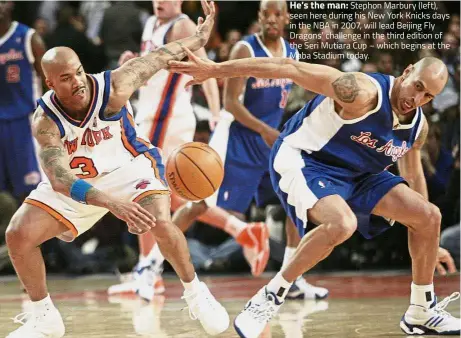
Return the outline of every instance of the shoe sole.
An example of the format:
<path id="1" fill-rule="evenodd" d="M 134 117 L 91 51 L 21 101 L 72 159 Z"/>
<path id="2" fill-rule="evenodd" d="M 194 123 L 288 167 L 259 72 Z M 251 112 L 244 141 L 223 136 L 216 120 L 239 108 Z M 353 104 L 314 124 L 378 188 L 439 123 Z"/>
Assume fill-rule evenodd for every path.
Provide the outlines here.
<path id="1" fill-rule="evenodd" d="M 233 322 L 233 325 L 235 330 L 239 336 L 239 337 L 243 338 L 247 338 L 243 333 L 238 327 L 236 323 L 236 321 L 237 317 L 236 317 Z"/>
<path id="2" fill-rule="evenodd" d="M 420 336 L 425 335 L 454 335 L 459 336 L 460 334 L 460 330 L 454 331 L 447 331 L 439 332 L 433 329 L 428 328 L 423 326 L 424 325 L 412 325 L 408 323 L 402 318 L 400 322 L 400 327 L 403 332 L 408 335 L 416 335 Z"/>

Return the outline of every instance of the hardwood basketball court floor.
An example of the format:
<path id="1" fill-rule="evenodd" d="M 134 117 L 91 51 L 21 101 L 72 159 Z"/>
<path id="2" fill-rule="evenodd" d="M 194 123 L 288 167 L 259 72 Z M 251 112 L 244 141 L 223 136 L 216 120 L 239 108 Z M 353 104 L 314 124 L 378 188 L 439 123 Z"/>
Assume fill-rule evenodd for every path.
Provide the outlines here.
<path id="1" fill-rule="evenodd" d="M 331 292 L 327 301 L 286 301 L 280 312 L 267 328 L 262 337 L 285 337 L 289 338 L 314 337 L 405 337 L 399 327 L 399 321 L 408 304 L 411 279 L 410 275 L 394 273 L 384 273 L 368 275 L 347 274 L 341 275 L 310 275 L 308 281 L 319 286 L 327 287 Z M 98 276 L 67 278 L 52 276 L 49 281 L 49 289 L 55 304 L 60 310 L 66 325 L 66 338 L 114 337 L 158 337 L 197 338 L 206 336 L 198 321 L 190 321 L 185 302 L 181 300 L 182 288 L 176 276 L 167 276 L 165 280 L 167 290 L 164 296 L 156 296 L 154 302 L 149 304 L 133 296 L 107 297 L 106 290 L 108 286 L 118 281 L 112 276 Z M 270 279 L 269 274 L 257 279 L 241 276 L 218 276 L 202 277 L 212 292 L 228 310 L 232 321 L 251 296 Z M 18 314 L 28 310 L 29 303 L 19 290 L 16 278 L 2 278 L 0 282 L 0 337 L 4 337 L 18 326 L 11 320 Z M 435 282 L 436 290 L 439 300 L 460 289 L 460 275 L 445 277 L 436 277 Z M 459 317 L 460 311 L 459 300 L 450 304 L 447 310 Z M 238 337 L 232 326 L 218 337 Z"/>

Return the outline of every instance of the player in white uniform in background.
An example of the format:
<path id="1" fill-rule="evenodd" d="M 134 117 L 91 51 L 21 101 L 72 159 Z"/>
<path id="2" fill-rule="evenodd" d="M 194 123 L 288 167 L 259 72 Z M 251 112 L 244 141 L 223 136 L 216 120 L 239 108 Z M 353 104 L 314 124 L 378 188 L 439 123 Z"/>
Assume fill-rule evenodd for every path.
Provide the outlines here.
<path id="1" fill-rule="evenodd" d="M 190 317 L 198 319 L 208 334 L 215 335 L 225 331 L 229 325 L 229 317 L 226 311 L 214 298 L 204 283 L 199 281 L 192 264 L 184 235 L 171 221 L 169 191 L 164 176 L 164 168 L 159 150 L 143 139 L 137 136 L 130 105 L 128 100 L 134 92 L 159 70 L 167 67 L 168 61 L 182 59 L 185 54 L 182 47 L 186 46 L 195 51 L 204 46 L 209 37 L 214 19 L 214 6 L 201 1 L 207 17 L 205 22 L 200 18 L 196 33 L 175 43 L 167 45 L 145 56 L 131 60 L 116 70 L 93 75 L 85 73 L 78 57 L 72 49 L 65 47 L 57 47 L 46 52 L 42 59 L 42 67 L 46 76 L 46 82 L 50 90 L 39 101 L 32 126 L 33 134 L 39 144 L 39 157 L 47 178 L 29 196 L 13 217 L 6 232 L 6 239 L 12 263 L 32 302 L 32 312 L 21 314 L 15 318 L 22 326 L 10 334 L 8 338 L 40 337 L 45 338 L 60 338 L 66 333 L 61 315 L 54 305 L 47 290 L 45 267 L 39 245 L 51 238 L 56 237 L 68 241 L 92 227 L 94 223 L 109 211 L 127 223 L 130 232 L 140 234 L 149 231 L 153 232 L 166 257 L 175 269 L 185 288 L 183 298 L 188 303 Z"/>
<path id="2" fill-rule="evenodd" d="M 162 148 L 164 161 L 174 149 L 185 143 L 193 141 L 196 125 L 196 120 L 191 102 L 191 88 L 185 88 L 185 84 L 192 79 L 189 76 L 171 73 L 166 70 L 159 70 L 139 91 L 139 100 L 136 106 L 136 115 L 135 119 L 138 133 L 148 139 L 153 145 Z M 196 30 L 196 24 L 186 15 L 181 12 L 182 1 L 178 0 L 171 1 L 153 1 L 154 15 L 147 20 L 143 33 L 141 48 L 141 56 L 146 54 L 169 42 L 175 41 L 191 34 Z M 164 285 L 161 274 L 164 258 L 150 233 L 139 236 L 140 257 L 132 275 L 132 280 L 109 288 L 108 294 L 131 293 L 138 293 L 143 299 L 152 300 L 154 294 L 160 294 L 164 292 Z M 241 245 L 255 251 L 257 255 L 264 251 L 268 258 L 268 231 L 259 231 L 260 229 L 267 230 L 264 223 L 245 223 L 221 209 L 217 208 L 202 216 L 199 220 L 222 229 L 235 237 Z M 219 90 L 215 79 L 208 79 L 202 85 L 212 116 L 210 124 L 211 130 L 219 118 L 220 110 Z M 172 209 L 175 210 L 187 202 L 172 193 Z M 125 51 L 120 58 L 120 65 L 137 55 L 131 51 Z M 207 58 L 206 49 L 202 48 L 195 52 L 198 57 Z M 257 260 L 251 260 L 250 264 L 256 265 Z"/>

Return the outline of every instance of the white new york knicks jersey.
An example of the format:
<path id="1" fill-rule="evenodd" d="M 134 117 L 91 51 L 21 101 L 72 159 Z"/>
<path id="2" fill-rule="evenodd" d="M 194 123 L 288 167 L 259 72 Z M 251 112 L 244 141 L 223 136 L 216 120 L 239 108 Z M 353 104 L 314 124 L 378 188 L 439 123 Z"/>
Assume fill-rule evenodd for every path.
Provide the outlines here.
<path id="1" fill-rule="evenodd" d="M 191 103 L 191 91 L 184 86 L 192 77 L 180 74 L 171 73 L 166 70 L 160 70 L 148 81 L 146 85 L 140 88 L 137 109 L 136 122 L 140 127 L 140 133 L 145 136 L 156 146 L 162 146 L 168 124 L 172 116 L 180 116 L 182 124 L 192 124 L 195 131 L 195 120 Z M 187 15 L 182 14 L 177 17 L 164 24 L 160 24 L 155 16 L 150 17 L 145 26 L 142 38 L 141 55 L 142 56 L 166 44 L 166 38 L 167 34 L 175 23 L 179 20 L 189 19 Z"/>
<path id="2" fill-rule="evenodd" d="M 88 111 L 83 121 L 77 121 L 67 114 L 59 104 L 54 91 L 50 90 L 38 101 L 39 105 L 52 120 L 57 124 L 69 158 L 69 165 L 73 173 L 78 177 L 93 182 L 116 169 L 128 164 L 136 157 L 140 155 L 150 160 L 157 177 L 163 177 L 163 166 L 161 162 L 161 157 L 157 149 L 148 142 L 136 135 L 132 111 L 129 102 L 115 115 L 108 118 L 104 117 L 104 111 L 108 103 L 110 91 L 110 70 L 93 76 L 88 74 L 88 80 L 92 85 L 92 100 Z"/>

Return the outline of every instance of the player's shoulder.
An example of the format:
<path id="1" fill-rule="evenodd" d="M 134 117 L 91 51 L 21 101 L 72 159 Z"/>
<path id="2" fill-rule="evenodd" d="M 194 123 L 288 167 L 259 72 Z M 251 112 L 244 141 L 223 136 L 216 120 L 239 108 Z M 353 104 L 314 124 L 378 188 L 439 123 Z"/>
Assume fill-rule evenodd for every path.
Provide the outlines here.
<path id="1" fill-rule="evenodd" d="M 255 53 L 254 52 L 254 48 L 253 46 L 256 40 L 256 39 L 255 35 L 249 35 L 244 37 L 236 43 L 232 49 L 231 54 L 231 58 L 241 58 L 254 57 Z"/>
<path id="2" fill-rule="evenodd" d="M 188 36 L 194 33 L 196 29 L 196 25 L 187 15 L 183 13 L 175 19 L 172 22 L 171 30 L 173 35 L 177 35 L 179 34 L 182 36 Z"/>
<path id="3" fill-rule="evenodd" d="M 25 34 L 29 33 L 30 34 L 34 32 L 35 32 L 35 30 L 27 25 L 17 21 L 15 21 L 12 23 L 14 30 L 14 32 L 17 33 L 21 34 Z"/>

